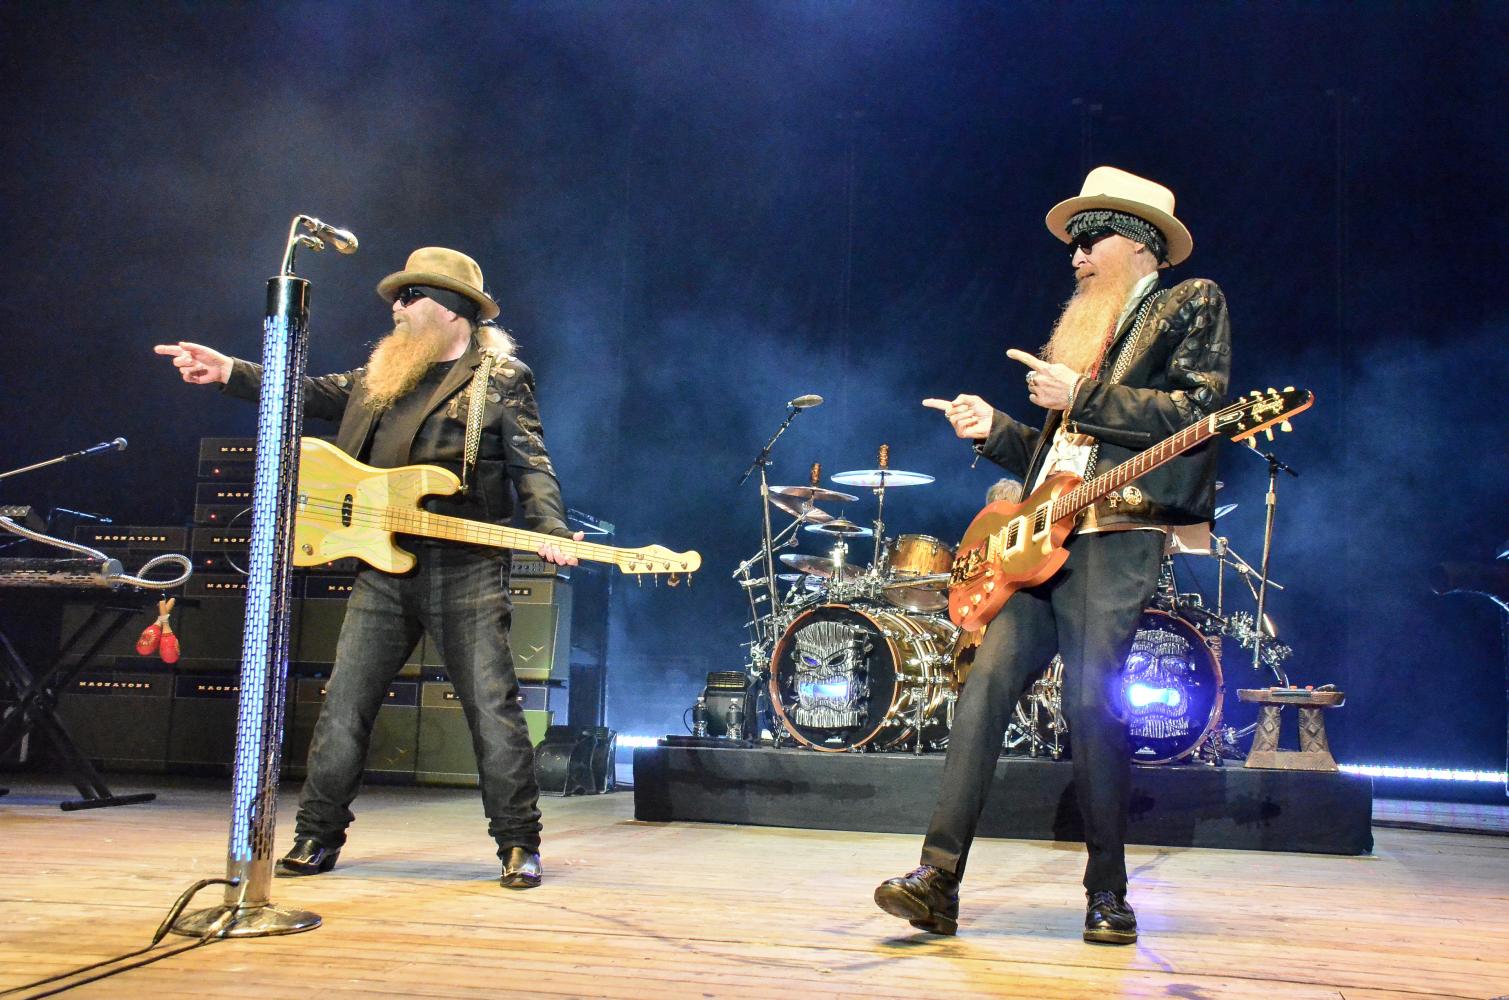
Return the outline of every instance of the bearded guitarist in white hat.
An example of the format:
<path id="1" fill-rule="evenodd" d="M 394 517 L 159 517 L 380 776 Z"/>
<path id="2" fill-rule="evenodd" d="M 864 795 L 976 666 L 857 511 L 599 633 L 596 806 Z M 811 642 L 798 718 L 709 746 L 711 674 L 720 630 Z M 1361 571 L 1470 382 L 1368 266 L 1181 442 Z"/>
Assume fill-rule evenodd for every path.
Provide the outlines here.
<path id="1" fill-rule="evenodd" d="M 508 642 L 511 608 L 506 588 L 508 551 L 453 541 L 406 538 L 403 547 L 417 556 L 417 567 L 402 575 L 362 565 L 352 588 L 322 711 L 315 729 L 296 821 L 295 845 L 277 864 L 278 876 L 316 876 L 333 868 L 344 845 L 375 719 L 391 682 L 425 632 L 438 648 L 471 730 L 485 815 L 502 863 L 501 885 L 523 890 L 541 884 L 540 819 L 533 755 Z M 558 482 L 544 443 L 531 370 L 514 356 L 513 340 L 491 321 L 499 312 L 473 259 L 454 250 L 429 246 L 411 254 L 404 269 L 379 281 L 377 293 L 390 307 L 394 330 L 378 342 L 365 366 L 346 373 L 305 379 L 305 414 L 339 422 L 337 447 L 368 465 L 386 469 L 415 464 L 442 466 L 457 475 L 465 488 L 459 494 L 425 500 L 426 511 L 494 524 L 506 524 L 517 505 L 534 532 L 580 541 L 567 527 Z M 199 344 L 157 345 L 190 384 L 221 384 L 228 395 L 257 400 L 262 369 Z M 544 559 L 565 566 L 578 562 L 557 543 L 545 542 L 538 551 Z"/>
<path id="2" fill-rule="evenodd" d="M 1016 592 L 987 628 L 956 710 L 939 798 L 916 870 L 878 886 L 874 896 L 879 907 L 931 933 L 956 933 L 960 883 L 1011 712 L 1028 685 L 1058 653 L 1063 659 L 1063 707 L 1069 726 L 1074 783 L 1087 846 L 1085 941 L 1125 945 L 1137 940 L 1136 917 L 1128 901 L 1124 845 L 1130 792 L 1130 754 L 1117 677 L 1130 649 L 1139 616 L 1153 595 L 1168 528 L 1212 519 L 1215 485 L 1215 451 L 1207 444 L 1176 458 L 1090 508 L 1067 542 L 1068 562 L 1047 582 Z M 923 402 L 944 413 L 957 435 L 1035 490 L 1050 473 L 1071 472 L 1087 479 L 1120 463 L 1221 407 L 1230 373 L 1230 330 L 1224 297 L 1215 283 L 1199 278 L 1160 288 L 1160 271 L 1185 261 L 1193 248 L 1190 233 L 1174 215 L 1174 195 L 1164 186 L 1110 166 L 1090 172 L 1079 196 L 1057 204 L 1046 216 L 1048 230 L 1069 246 L 1076 287 L 1040 356 L 1013 348 L 1007 355 L 1024 366 L 1031 402 L 1047 411 L 1040 427 L 1019 421 L 971 394 Z"/>

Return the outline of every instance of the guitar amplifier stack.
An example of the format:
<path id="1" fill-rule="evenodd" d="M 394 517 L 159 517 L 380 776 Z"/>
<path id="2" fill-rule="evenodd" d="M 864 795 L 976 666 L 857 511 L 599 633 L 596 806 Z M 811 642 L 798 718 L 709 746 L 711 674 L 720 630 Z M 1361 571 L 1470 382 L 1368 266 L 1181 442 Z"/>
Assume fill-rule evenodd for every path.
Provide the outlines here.
<path id="1" fill-rule="evenodd" d="M 173 613 L 173 626 L 180 639 L 182 658 L 172 667 L 135 654 L 136 626 L 121 631 L 61 695 L 58 710 L 86 754 L 109 769 L 228 775 L 233 760 L 255 445 L 252 438 L 202 438 L 192 528 L 91 525 L 77 528 L 75 539 L 135 567 L 160 552 L 188 552 L 196 569 Z M 470 735 L 435 645 L 425 636 L 395 678 L 374 730 L 366 776 L 377 781 L 476 785 L 477 775 Z M 552 723 L 566 717 L 573 594 L 569 577 L 533 555 L 515 552 L 509 590 L 514 605 L 511 644 L 532 740 L 537 743 Z M 358 563 L 349 559 L 294 571 L 289 689 L 286 704 L 284 766 L 289 776 L 302 776 L 310 738 L 319 713 Z M 88 617 L 88 607 L 71 604 L 64 609 L 64 633 Z"/>

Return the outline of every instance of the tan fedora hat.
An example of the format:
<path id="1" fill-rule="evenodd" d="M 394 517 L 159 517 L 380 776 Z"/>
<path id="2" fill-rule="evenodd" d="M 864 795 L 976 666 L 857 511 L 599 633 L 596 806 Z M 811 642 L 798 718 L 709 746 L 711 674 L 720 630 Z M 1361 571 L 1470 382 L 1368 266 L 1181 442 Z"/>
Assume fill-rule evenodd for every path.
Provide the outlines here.
<path id="1" fill-rule="evenodd" d="M 1157 183 L 1114 167 L 1101 166 L 1095 168 L 1087 175 L 1079 196 L 1060 202 L 1048 212 L 1045 221 L 1048 229 L 1064 243 L 1071 242 L 1067 229 L 1068 220 L 1079 212 L 1095 209 L 1110 209 L 1131 214 L 1156 226 L 1163 234 L 1167 242 L 1167 258 L 1170 265 L 1177 265 L 1189 256 L 1194 245 L 1188 229 L 1174 216 L 1175 199 L 1172 191 Z"/>
<path id="2" fill-rule="evenodd" d="M 429 286 L 452 291 L 475 302 L 479 308 L 478 319 L 492 319 L 500 313 L 498 305 L 483 291 L 484 283 L 479 266 L 472 258 L 455 250 L 439 247 L 424 247 L 411 253 L 403 270 L 389 275 L 381 280 L 376 287 L 377 294 L 385 301 L 392 302 L 400 289 L 410 285 Z"/>

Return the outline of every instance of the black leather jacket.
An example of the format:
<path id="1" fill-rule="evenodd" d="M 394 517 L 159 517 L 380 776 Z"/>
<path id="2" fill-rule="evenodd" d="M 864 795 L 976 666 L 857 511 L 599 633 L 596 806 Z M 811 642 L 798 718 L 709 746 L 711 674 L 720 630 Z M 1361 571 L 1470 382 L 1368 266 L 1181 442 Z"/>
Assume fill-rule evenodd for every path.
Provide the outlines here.
<path id="1" fill-rule="evenodd" d="M 1102 378 L 1082 381 L 1067 415 L 1072 430 L 1092 436 L 1099 444 L 1097 461 L 1086 477 L 1108 470 L 1222 407 L 1228 389 L 1231 355 L 1231 335 L 1225 299 L 1217 284 L 1205 279 L 1189 279 L 1170 289 L 1152 288 L 1146 296 L 1154 296 L 1135 347 L 1128 340 L 1139 310 L 1133 309 L 1107 354 L 1113 360 L 1129 349 L 1136 352 L 1119 382 L 1108 381 L 1115 363 L 1104 365 Z M 1099 525 L 1126 524 L 1172 525 L 1205 522 L 1213 517 L 1217 452 L 1211 441 L 1138 478 L 1129 500 L 1118 491 L 1094 505 Z M 981 453 L 1031 485 L 1038 473 L 1063 414 L 1051 410 L 1043 428 L 1032 428 L 997 410 L 988 437 L 978 447 Z"/>
<path id="2" fill-rule="evenodd" d="M 466 473 L 467 492 L 450 497 L 431 497 L 423 506 L 434 512 L 494 523 L 508 523 L 515 510 L 515 497 L 531 530 L 569 537 L 558 481 L 544 443 L 532 371 L 517 358 L 509 358 L 494 367 L 486 397 L 483 428 L 476 467 Z M 414 426 L 402 435 L 409 443 L 402 464 L 433 464 L 461 475 L 468 408 L 468 386 L 483 357 L 475 341 L 436 389 Z M 305 415 L 339 422 L 336 445 L 354 457 L 361 457 L 374 432 L 378 416 L 367 403 L 363 368 L 344 373 L 304 378 Z M 224 393 L 253 401 L 259 396 L 262 371 L 259 365 L 236 359 Z"/>

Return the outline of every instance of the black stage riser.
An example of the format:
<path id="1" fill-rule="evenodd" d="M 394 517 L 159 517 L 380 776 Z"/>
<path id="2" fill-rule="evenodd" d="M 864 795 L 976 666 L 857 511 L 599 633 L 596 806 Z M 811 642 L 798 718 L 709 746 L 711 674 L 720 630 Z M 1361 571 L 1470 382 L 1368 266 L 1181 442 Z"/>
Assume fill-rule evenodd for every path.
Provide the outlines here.
<path id="1" fill-rule="evenodd" d="M 944 764 L 943 754 L 834 754 L 798 750 L 638 747 L 634 754 L 635 816 L 642 821 L 691 821 L 922 835 L 933 811 Z M 1372 852 L 1370 778 L 1336 773 L 1247 770 L 1239 766 L 1134 766 L 1128 842 L 1146 845 L 1356 855 Z M 1071 762 L 1002 758 L 979 828 L 980 837 L 1082 842 L 1083 830 L 1075 800 Z"/>

